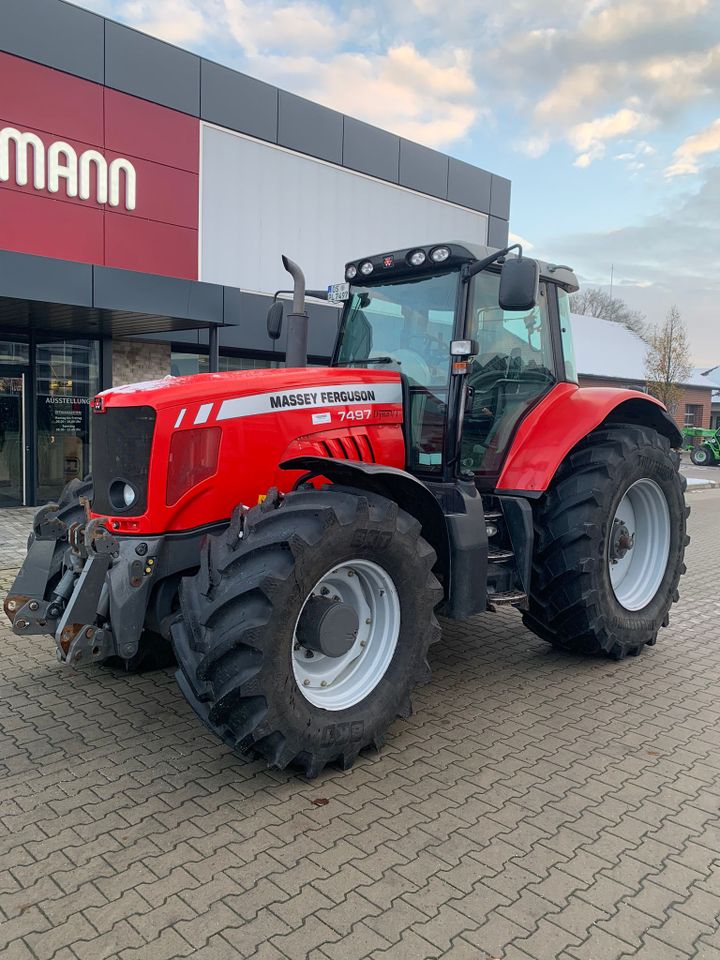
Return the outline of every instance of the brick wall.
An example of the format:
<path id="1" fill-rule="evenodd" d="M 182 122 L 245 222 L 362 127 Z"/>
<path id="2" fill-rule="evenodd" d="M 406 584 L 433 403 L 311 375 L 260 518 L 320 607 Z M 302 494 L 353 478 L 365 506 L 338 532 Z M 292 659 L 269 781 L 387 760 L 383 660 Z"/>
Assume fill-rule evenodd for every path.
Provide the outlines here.
<path id="1" fill-rule="evenodd" d="M 170 374 L 171 370 L 171 349 L 169 343 L 153 343 L 125 340 L 113 340 L 113 386 L 119 386 L 131 383 L 149 380 L 160 379 Z"/>
<path id="2" fill-rule="evenodd" d="M 685 413 L 687 404 L 702 406 L 702 413 L 701 422 L 696 425 L 706 428 L 710 427 L 711 401 L 712 392 L 710 388 L 686 386 L 682 388 L 682 394 L 676 411 L 672 412 L 673 418 L 681 430 L 685 425 Z M 585 376 L 581 374 L 579 378 L 580 387 L 606 387 L 640 389 L 644 390 L 644 384 L 620 379 L 592 377 Z"/>

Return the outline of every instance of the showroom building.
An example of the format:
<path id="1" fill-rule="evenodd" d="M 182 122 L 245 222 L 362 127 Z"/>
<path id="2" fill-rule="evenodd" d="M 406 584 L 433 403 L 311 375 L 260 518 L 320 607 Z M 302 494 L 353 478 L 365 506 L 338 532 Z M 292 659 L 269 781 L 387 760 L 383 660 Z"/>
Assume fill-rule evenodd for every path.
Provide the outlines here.
<path id="1" fill-rule="evenodd" d="M 95 393 L 111 385 L 181 373 L 275 365 L 283 360 L 283 342 L 268 339 L 264 318 L 273 293 L 289 283 L 280 261 L 282 252 L 301 263 L 311 289 L 340 280 L 346 259 L 423 242 L 462 239 L 503 247 L 508 237 L 510 181 L 229 69 L 60 0 L 2 0 L 0 40 L 0 506 L 38 503 L 56 497 L 66 481 L 89 470 L 89 402 Z M 320 304 L 311 308 L 310 359 L 321 363 L 331 352 L 339 315 L 335 307 Z"/>

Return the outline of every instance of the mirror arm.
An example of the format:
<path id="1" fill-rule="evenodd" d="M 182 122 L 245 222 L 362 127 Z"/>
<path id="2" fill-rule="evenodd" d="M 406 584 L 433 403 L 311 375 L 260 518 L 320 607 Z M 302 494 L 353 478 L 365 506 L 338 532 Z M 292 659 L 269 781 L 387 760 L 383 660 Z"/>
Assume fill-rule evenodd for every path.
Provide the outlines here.
<path id="1" fill-rule="evenodd" d="M 496 252 L 480 261 L 470 264 L 463 273 L 463 281 L 467 282 L 474 276 L 502 258 L 513 250 L 518 250 L 518 256 L 522 258 L 522 244 L 516 243 Z"/>

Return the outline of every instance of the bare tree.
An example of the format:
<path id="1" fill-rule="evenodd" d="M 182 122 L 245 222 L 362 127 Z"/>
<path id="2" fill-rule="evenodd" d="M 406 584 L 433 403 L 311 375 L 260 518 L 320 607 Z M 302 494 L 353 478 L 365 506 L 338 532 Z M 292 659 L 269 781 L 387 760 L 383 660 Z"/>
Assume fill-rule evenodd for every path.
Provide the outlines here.
<path id="1" fill-rule="evenodd" d="M 681 394 L 680 385 L 686 381 L 692 370 L 688 337 L 685 325 L 677 308 L 674 304 L 670 309 L 662 326 L 654 328 L 649 335 L 647 352 L 645 362 L 648 389 L 651 394 L 661 400 L 670 411 L 676 410 Z"/>
<path id="2" fill-rule="evenodd" d="M 600 288 L 589 287 L 572 295 L 570 299 L 571 310 L 578 314 L 606 319 L 621 324 L 643 339 L 647 340 L 649 333 L 645 315 L 639 311 L 633 310 L 620 298 L 614 297 Z"/>

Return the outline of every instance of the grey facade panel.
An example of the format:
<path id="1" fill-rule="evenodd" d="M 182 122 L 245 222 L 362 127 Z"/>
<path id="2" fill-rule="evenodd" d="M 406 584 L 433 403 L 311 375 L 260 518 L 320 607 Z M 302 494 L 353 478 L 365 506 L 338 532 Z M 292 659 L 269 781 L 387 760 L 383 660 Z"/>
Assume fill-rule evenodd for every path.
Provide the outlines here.
<path id="1" fill-rule="evenodd" d="M 493 174 L 492 176 L 491 197 L 490 212 L 492 216 L 504 219 L 509 221 L 510 211 L 511 185 L 510 180 Z"/>
<path id="2" fill-rule="evenodd" d="M 72 5 L 51 0 L 2 0 L 0 7 L 0 50 L 61 70 L 92 81 L 102 83 L 104 76 L 104 18 Z"/>
<path id="3" fill-rule="evenodd" d="M 221 347 L 262 351 L 273 351 L 273 341 L 267 336 L 266 313 L 273 298 L 244 292 L 232 287 L 224 287 L 225 305 L 225 325 L 220 334 Z"/>
<path id="4" fill-rule="evenodd" d="M 93 287 L 92 266 L 73 262 L 0 250 L 0 296 L 77 306 L 91 307 Z"/>
<path id="5" fill-rule="evenodd" d="M 220 348 L 275 352 L 280 360 L 285 351 L 287 336 L 287 316 L 291 308 L 290 300 L 285 300 L 285 314 L 281 336 L 277 341 L 273 341 L 267 336 L 266 316 L 273 297 L 244 292 L 232 287 L 225 287 L 225 325 L 220 332 Z M 331 356 L 335 341 L 340 313 L 337 308 L 308 302 L 306 308 L 309 316 L 308 355 L 324 358 Z"/>
<path id="6" fill-rule="evenodd" d="M 368 124 L 346 116 L 344 120 L 344 128 L 342 161 L 344 166 L 397 184 L 399 177 L 399 159 L 400 141 L 399 137 Z"/>
<path id="7" fill-rule="evenodd" d="M 491 186 L 492 176 L 489 172 L 457 159 L 450 158 L 449 163 L 447 200 L 486 213 L 490 213 L 491 197 Z"/>
<path id="8" fill-rule="evenodd" d="M 423 193 L 443 199 L 447 198 L 449 156 L 404 139 L 400 140 L 400 155 L 399 180 L 400 184 Z"/>
<path id="9" fill-rule="evenodd" d="M 207 60 L 201 60 L 201 92 L 200 115 L 202 119 L 242 133 L 272 142 L 277 142 L 278 106 L 278 89 L 270 85 Z"/>
<path id="10" fill-rule="evenodd" d="M 293 150 L 337 164 L 342 164 L 343 116 L 339 113 L 284 91 L 279 91 L 278 124 L 278 143 Z"/>
<path id="11" fill-rule="evenodd" d="M 491 216 L 488 222 L 488 246 L 498 248 L 503 248 L 507 246 L 509 231 L 509 225 L 508 221 L 497 217 Z"/>
<path id="12" fill-rule="evenodd" d="M 200 58 L 190 53 L 111 21 L 106 21 L 105 40 L 105 82 L 108 86 L 130 94 L 196 116 L 200 115 Z"/>
<path id="13" fill-rule="evenodd" d="M 221 325 L 223 314 L 223 288 L 217 285 L 104 267 L 94 267 L 94 306 L 98 308 L 174 317 Z"/>

